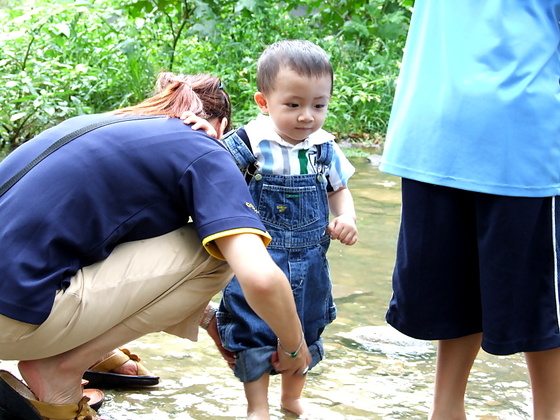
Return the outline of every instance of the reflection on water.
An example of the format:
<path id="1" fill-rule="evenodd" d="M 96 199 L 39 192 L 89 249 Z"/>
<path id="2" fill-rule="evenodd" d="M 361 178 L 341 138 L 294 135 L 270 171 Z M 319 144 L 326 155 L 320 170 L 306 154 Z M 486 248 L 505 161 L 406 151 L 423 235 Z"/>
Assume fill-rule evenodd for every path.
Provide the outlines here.
<path id="1" fill-rule="evenodd" d="M 399 219 L 400 203 L 399 179 L 378 172 L 376 167 L 362 160 L 354 162 L 357 172 L 350 184 L 359 216 L 359 242 L 351 248 L 333 242 L 329 254 L 339 318 L 323 333 L 327 358 L 309 373 L 304 396 L 320 409 L 319 418 L 331 420 L 378 419 L 426 419 L 430 404 L 436 348 L 430 343 L 407 343 L 392 335 L 385 323 L 384 316 L 391 293 L 390 281 Z M 120 391 L 106 390 L 106 401 L 100 412 L 103 418 L 115 420 L 220 419 L 242 419 L 245 415 L 245 399 L 242 386 L 229 370 L 207 335 L 201 331 L 200 342 L 194 343 L 164 334 L 152 334 L 130 344 L 131 349 L 142 356 L 146 365 L 162 378 L 160 385 L 148 390 Z M 480 353 L 472 372 L 466 402 L 469 419 L 526 419 L 530 417 L 530 394 L 523 356 L 498 357 Z M 279 377 L 273 377 L 270 389 L 271 412 L 274 419 L 290 418 L 279 411 Z M 16 372 L 13 362 L 0 362 L 0 367 Z M 367 340 L 375 336 L 378 341 Z"/>

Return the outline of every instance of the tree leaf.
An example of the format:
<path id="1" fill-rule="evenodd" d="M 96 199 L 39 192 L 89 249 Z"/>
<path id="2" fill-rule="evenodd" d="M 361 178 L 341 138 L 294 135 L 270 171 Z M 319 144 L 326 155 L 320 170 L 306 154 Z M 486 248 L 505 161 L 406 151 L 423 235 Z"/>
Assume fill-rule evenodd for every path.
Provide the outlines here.
<path id="1" fill-rule="evenodd" d="M 28 114 L 24 112 L 20 112 L 20 113 L 13 114 L 10 118 L 10 120 L 11 122 L 16 121 L 26 116 Z"/>
<path id="2" fill-rule="evenodd" d="M 70 38 L 70 27 L 65 23 L 58 23 L 53 26 L 60 32 L 60 33 L 64 35 L 68 38 Z"/>

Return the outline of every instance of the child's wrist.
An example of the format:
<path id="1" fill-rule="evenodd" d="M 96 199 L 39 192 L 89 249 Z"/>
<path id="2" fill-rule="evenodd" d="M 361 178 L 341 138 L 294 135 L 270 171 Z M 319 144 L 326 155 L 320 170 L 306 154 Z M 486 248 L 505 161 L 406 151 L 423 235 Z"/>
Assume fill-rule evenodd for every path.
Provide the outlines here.
<path id="1" fill-rule="evenodd" d="M 335 218 L 340 218 L 349 219 L 353 221 L 355 223 L 357 220 L 357 215 L 354 213 L 341 213 Z"/>

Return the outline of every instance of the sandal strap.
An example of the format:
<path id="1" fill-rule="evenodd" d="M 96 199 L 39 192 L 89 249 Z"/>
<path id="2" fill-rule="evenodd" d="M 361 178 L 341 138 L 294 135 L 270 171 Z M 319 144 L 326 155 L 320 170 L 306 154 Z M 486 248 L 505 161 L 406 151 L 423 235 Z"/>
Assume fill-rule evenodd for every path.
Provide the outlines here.
<path id="1" fill-rule="evenodd" d="M 51 419 L 60 420 L 94 420 L 98 418 L 95 412 L 88 404 L 89 398 L 84 396 L 78 404 L 69 404 L 61 405 L 51 404 L 31 399 L 28 400 L 35 408 L 41 416 Z"/>
<path id="2" fill-rule="evenodd" d="M 123 352 L 129 359 L 135 362 L 136 362 L 137 374 L 139 376 L 149 375 L 149 371 L 145 368 L 145 366 L 140 363 L 142 359 L 137 355 L 133 353 L 131 353 L 128 349 L 124 348 L 119 348 L 119 350 Z"/>
<path id="3" fill-rule="evenodd" d="M 103 372 L 110 372 L 114 369 L 122 365 L 132 358 L 130 353 L 126 348 L 126 352 L 121 349 L 116 349 L 113 354 L 90 368 L 92 370 Z M 137 355 L 133 355 L 134 356 L 139 359 Z"/>
<path id="4" fill-rule="evenodd" d="M 119 350 L 123 353 L 128 357 L 128 359 L 132 360 L 138 363 L 139 362 L 141 361 L 141 358 L 137 355 L 133 353 L 129 352 L 131 351 L 125 348 L 120 348 L 117 350 Z"/>
<path id="5" fill-rule="evenodd" d="M 30 411 L 35 411 L 33 419 L 35 415 L 57 420 L 98 420 L 99 418 L 94 410 L 88 404 L 89 399 L 86 395 L 80 400 L 78 404 L 58 405 L 38 401 L 36 396 L 27 385 L 8 371 L 0 370 L 0 376 L 5 383 L 13 390 L 13 392 L 23 399 L 36 410 L 29 407 Z M 18 398 L 17 396 L 9 395 L 10 398 Z"/>
<path id="6" fill-rule="evenodd" d="M 113 354 L 90 368 L 90 370 L 101 372 L 110 372 L 130 360 L 136 362 L 137 368 L 137 375 L 144 375 L 148 374 L 148 370 L 140 363 L 141 359 L 138 355 L 131 353 L 128 349 L 124 348 L 120 348 L 115 350 Z"/>

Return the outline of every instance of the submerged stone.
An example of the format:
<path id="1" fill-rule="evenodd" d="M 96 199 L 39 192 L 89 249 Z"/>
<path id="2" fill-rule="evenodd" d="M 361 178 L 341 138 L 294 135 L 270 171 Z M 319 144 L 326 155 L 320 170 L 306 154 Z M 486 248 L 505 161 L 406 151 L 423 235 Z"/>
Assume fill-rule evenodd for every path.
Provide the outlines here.
<path id="1" fill-rule="evenodd" d="M 435 345 L 430 341 L 420 340 L 409 337 L 401 333 L 392 327 L 388 326 L 368 326 L 366 327 L 359 327 L 347 333 L 340 333 L 338 335 L 350 340 L 354 341 L 369 351 L 374 351 L 381 352 L 385 354 L 421 354 L 435 352 Z"/>

